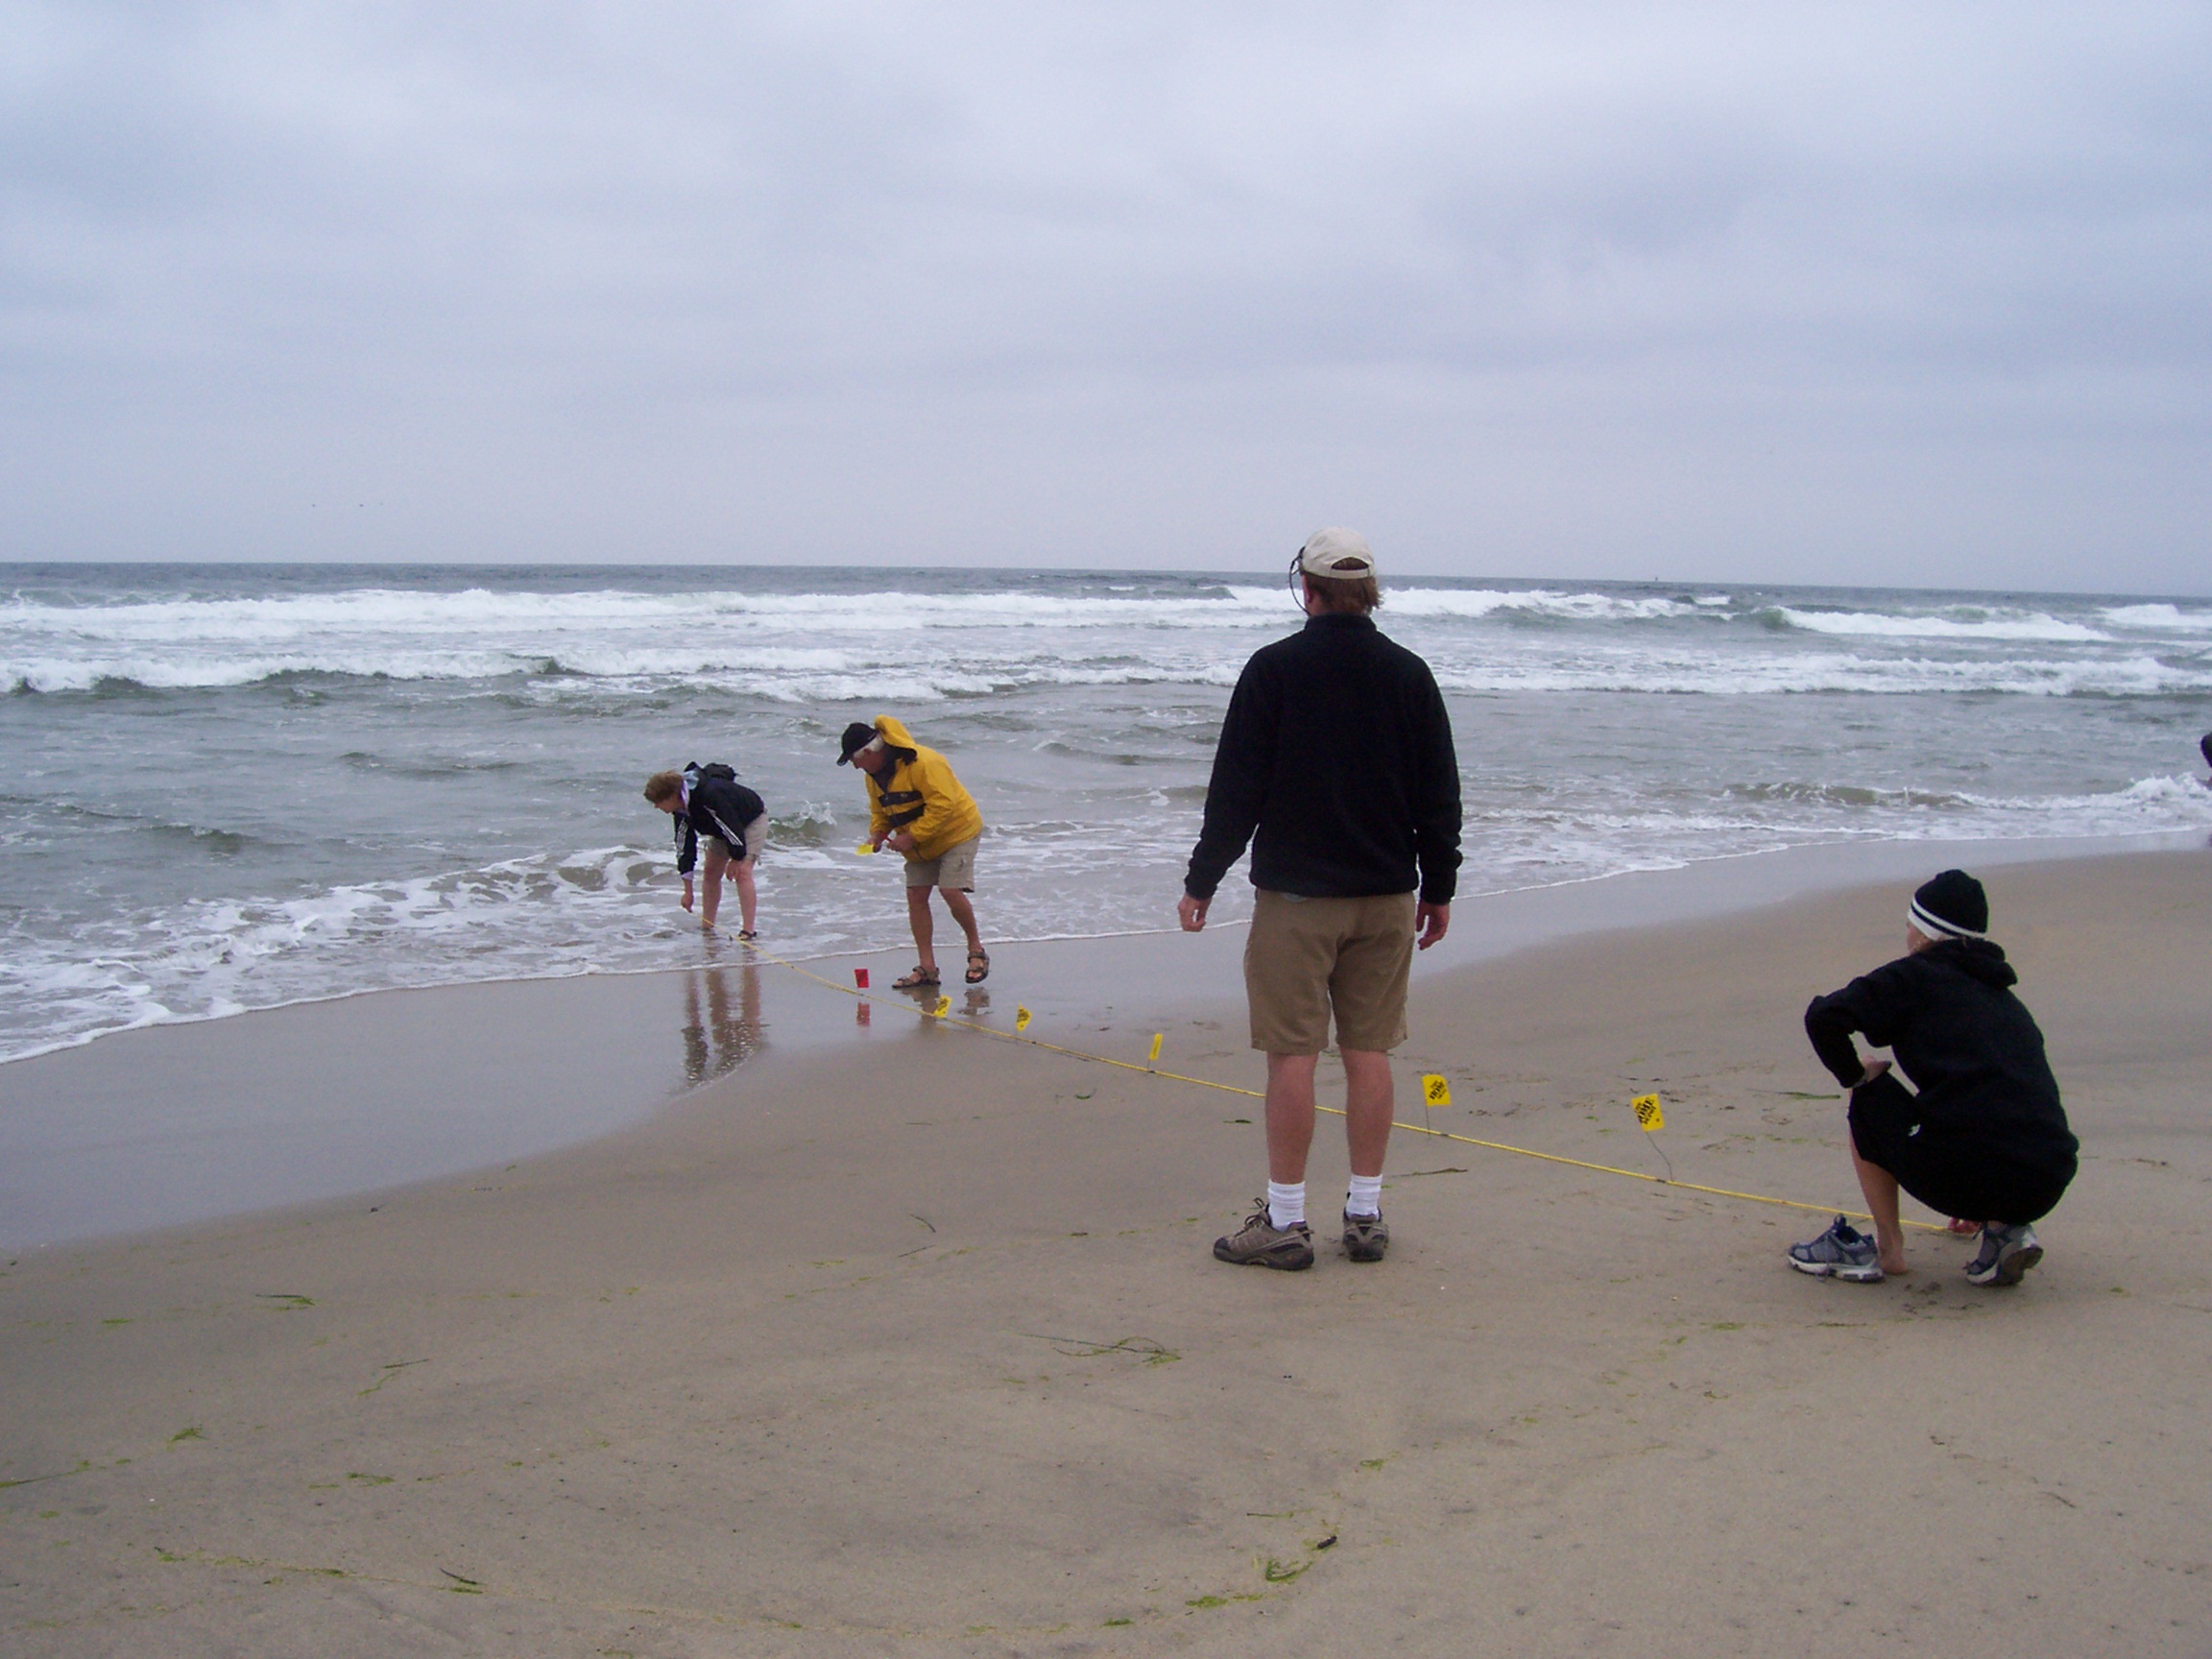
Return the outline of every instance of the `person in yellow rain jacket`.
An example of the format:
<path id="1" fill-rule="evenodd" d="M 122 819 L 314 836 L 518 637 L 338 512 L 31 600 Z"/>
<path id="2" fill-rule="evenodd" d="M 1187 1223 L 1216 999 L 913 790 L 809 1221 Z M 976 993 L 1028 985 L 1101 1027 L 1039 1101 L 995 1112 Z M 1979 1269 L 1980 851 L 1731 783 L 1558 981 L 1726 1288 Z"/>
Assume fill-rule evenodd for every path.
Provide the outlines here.
<path id="1" fill-rule="evenodd" d="M 917 968 L 895 982 L 896 989 L 918 990 L 941 984 L 933 948 L 932 888 L 942 894 L 949 913 L 965 933 L 968 949 L 965 983 L 979 984 L 989 975 L 990 958 L 982 944 L 969 894 L 974 891 L 975 853 L 984 826 L 979 808 L 942 754 L 916 743 L 899 719 L 882 715 L 871 724 L 850 724 L 841 737 L 839 764 L 853 764 L 865 774 L 871 813 L 871 844 L 878 849 L 887 846 L 903 854 L 909 919 L 918 952 Z"/>

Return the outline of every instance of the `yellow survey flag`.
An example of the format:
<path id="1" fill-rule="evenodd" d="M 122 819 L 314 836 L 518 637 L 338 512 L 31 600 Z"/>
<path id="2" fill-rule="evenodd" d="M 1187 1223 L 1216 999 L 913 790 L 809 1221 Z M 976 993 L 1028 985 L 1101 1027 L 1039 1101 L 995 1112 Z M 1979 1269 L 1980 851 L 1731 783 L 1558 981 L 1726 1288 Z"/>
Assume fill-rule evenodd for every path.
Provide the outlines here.
<path id="1" fill-rule="evenodd" d="M 1635 1097 L 1631 1103 L 1639 1126 L 1647 1132 L 1661 1130 L 1666 1126 L 1659 1095 L 1654 1094 Z"/>
<path id="2" fill-rule="evenodd" d="M 941 996 L 932 1011 L 933 1017 L 943 1019 L 949 1015 L 951 1005 L 950 996 Z"/>
<path id="3" fill-rule="evenodd" d="M 1156 1062 L 1160 1056 L 1164 1039 L 1164 1033 L 1155 1033 L 1152 1038 L 1148 1058 L 1152 1062 Z"/>
<path id="4" fill-rule="evenodd" d="M 878 850 L 873 843 L 864 843 L 854 847 L 855 854 L 861 855 L 873 855 Z"/>
<path id="5" fill-rule="evenodd" d="M 1024 1006 L 1018 1006 L 1016 1014 L 1015 1028 L 1017 1032 L 1024 1032 L 1032 1018 L 1031 1011 Z"/>
<path id="6" fill-rule="evenodd" d="M 1430 1107 L 1448 1106 L 1452 1103 L 1448 1080 L 1441 1074 L 1424 1074 L 1422 1078 L 1423 1099 L 1425 1105 Z"/>

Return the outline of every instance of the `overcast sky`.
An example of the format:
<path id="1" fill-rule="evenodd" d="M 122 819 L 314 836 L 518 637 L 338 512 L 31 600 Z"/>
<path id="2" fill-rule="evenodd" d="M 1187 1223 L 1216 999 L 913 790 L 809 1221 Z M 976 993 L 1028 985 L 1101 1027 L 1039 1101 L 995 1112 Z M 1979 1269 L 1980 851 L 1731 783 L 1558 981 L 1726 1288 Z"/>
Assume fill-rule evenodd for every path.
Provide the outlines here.
<path id="1" fill-rule="evenodd" d="M 2205 4 L 1601 6 L 1102 4 L 112 5 L 10 0 L 0 11 L 0 557 L 1005 564 L 1276 569 L 1315 524 L 1356 524 L 1401 571 L 2212 591 L 2212 12 Z"/>

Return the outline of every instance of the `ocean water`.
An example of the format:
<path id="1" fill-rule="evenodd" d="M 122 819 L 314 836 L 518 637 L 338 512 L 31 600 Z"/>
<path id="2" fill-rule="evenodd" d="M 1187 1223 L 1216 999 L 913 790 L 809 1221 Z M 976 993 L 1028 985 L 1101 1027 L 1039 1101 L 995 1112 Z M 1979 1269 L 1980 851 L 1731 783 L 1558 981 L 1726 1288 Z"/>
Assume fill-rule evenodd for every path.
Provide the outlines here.
<path id="1" fill-rule="evenodd" d="M 887 570 L 0 565 L 0 1059 L 133 1027 L 382 987 L 689 965 L 702 946 L 676 902 L 668 822 L 638 795 L 649 771 L 691 759 L 730 761 L 770 803 L 770 849 L 759 876 L 765 941 L 802 955 L 894 945 L 905 936 L 897 860 L 854 855 L 867 820 L 857 778 L 832 761 L 846 723 L 892 711 L 951 758 L 988 817 L 976 904 L 990 937 L 1074 936 L 1170 926 L 1222 709 L 1245 657 L 1300 621 L 1279 577 Z M 2212 600 L 1419 578 L 1389 589 L 1381 624 L 1431 661 L 1454 713 L 1468 809 L 1465 891 L 1512 889 L 1823 841 L 2127 835 L 2212 830 L 2196 740 L 2212 726 Z M 1242 914 L 1249 891 L 1233 877 L 1219 913 Z"/>

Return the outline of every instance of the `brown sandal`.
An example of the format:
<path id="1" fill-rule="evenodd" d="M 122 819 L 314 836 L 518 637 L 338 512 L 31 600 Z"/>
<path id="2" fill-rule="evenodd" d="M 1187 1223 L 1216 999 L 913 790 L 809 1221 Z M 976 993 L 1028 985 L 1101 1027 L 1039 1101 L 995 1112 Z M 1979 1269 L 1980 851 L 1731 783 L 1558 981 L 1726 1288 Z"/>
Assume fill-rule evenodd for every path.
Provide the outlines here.
<path id="1" fill-rule="evenodd" d="M 893 988 L 902 991 L 919 989 L 937 988 L 940 984 L 940 975 L 934 968 L 925 968 L 918 965 L 915 970 L 894 981 Z"/>
<path id="2" fill-rule="evenodd" d="M 969 951 L 967 959 L 969 964 L 964 976 L 966 983 L 970 985 L 981 984 L 988 976 L 991 965 L 988 951 L 980 948 Z"/>

